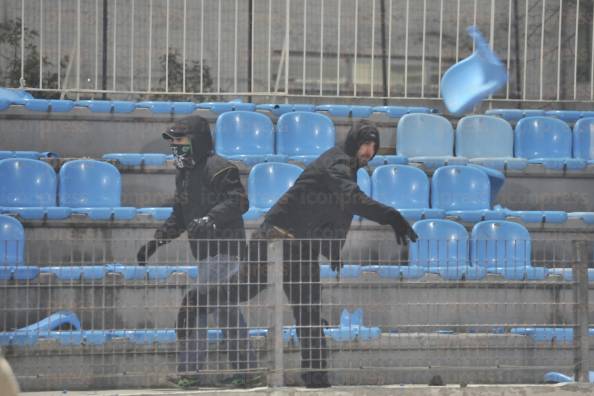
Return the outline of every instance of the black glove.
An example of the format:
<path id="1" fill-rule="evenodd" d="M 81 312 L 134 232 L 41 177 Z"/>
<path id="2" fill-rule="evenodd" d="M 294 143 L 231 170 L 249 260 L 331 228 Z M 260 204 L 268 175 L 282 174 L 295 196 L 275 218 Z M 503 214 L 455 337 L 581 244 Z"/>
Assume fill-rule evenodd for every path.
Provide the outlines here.
<path id="1" fill-rule="evenodd" d="M 205 217 L 193 219 L 187 226 L 188 234 L 191 238 L 200 238 L 207 237 L 212 231 L 216 230 L 216 225 L 213 220 L 210 216 L 203 216 Z"/>
<path id="2" fill-rule="evenodd" d="M 407 239 L 414 243 L 418 238 L 418 236 L 409 224 L 399 212 L 395 211 L 395 212 L 390 221 L 389 225 L 393 228 L 396 238 L 398 244 L 401 245 L 407 242 Z"/>

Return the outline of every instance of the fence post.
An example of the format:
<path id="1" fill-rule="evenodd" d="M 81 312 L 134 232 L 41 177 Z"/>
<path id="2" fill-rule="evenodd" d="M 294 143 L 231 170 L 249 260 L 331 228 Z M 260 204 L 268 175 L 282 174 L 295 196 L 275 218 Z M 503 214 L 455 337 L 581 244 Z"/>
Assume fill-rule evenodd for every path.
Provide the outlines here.
<path id="1" fill-rule="evenodd" d="M 283 309 L 282 304 L 284 300 L 283 281 L 283 240 L 272 240 L 268 242 L 268 280 L 271 286 L 273 303 L 273 316 L 271 332 L 272 337 L 273 359 L 273 369 L 269 383 L 273 387 L 280 387 L 284 385 L 283 338 Z"/>
<path id="2" fill-rule="evenodd" d="M 575 379 L 579 382 L 589 382 L 589 353 L 588 322 L 588 269 L 586 245 L 586 241 L 574 241 L 574 250 L 576 253 L 576 261 L 572 270 L 575 281 L 574 295 L 575 306 L 574 349 Z"/>

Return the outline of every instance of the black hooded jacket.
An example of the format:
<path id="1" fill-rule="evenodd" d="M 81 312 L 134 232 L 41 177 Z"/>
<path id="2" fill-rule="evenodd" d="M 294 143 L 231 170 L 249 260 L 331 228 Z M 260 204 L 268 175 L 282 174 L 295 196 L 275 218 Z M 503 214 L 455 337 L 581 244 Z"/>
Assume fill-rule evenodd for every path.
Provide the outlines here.
<path id="1" fill-rule="evenodd" d="M 179 120 L 166 134 L 174 135 L 180 131 L 190 137 L 194 159 L 196 163 L 194 167 L 177 169 L 175 199 L 172 214 L 155 233 L 155 239 L 166 240 L 176 238 L 185 231 L 192 220 L 207 216 L 211 217 L 216 225 L 216 230 L 206 235 L 189 235 L 189 239 L 232 239 L 245 240 L 245 233 L 242 215 L 248 208 L 248 199 L 240 181 L 238 168 L 226 160 L 214 154 L 212 138 L 207 121 L 197 115 Z M 235 242 L 213 242 L 199 241 L 190 245 L 195 258 L 201 259 L 214 256 L 219 253 L 224 254 L 239 255 L 238 247 L 243 244 Z"/>
<path id="2" fill-rule="evenodd" d="M 395 216 L 401 216 L 396 210 L 372 199 L 360 190 L 356 181 L 356 174 L 359 166 L 356 155 L 359 148 L 364 142 L 376 141 L 376 152 L 379 145 L 379 136 L 376 128 L 371 123 L 361 122 L 352 127 L 347 136 L 344 147 L 333 147 L 325 152 L 305 169 L 295 183 L 266 214 L 265 223 L 279 227 L 289 232 L 297 238 L 318 239 L 345 239 L 354 215 L 356 214 L 381 224 L 386 224 Z"/>

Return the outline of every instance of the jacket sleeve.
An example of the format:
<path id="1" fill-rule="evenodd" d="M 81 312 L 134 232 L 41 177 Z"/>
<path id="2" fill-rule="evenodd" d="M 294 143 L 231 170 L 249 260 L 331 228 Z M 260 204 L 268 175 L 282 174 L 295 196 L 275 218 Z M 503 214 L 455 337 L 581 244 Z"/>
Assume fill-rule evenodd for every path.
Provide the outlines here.
<path id="1" fill-rule="evenodd" d="M 337 203 L 345 210 L 383 225 L 388 224 L 395 216 L 399 216 L 399 212 L 393 208 L 385 205 L 371 198 L 361 191 L 358 185 L 349 177 L 350 169 L 348 161 L 344 159 L 340 159 L 331 164 L 327 169 L 327 184 L 329 189 L 336 197 Z"/>
<path id="2" fill-rule="evenodd" d="M 179 235 L 185 231 L 185 225 L 181 213 L 181 209 L 180 205 L 177 201 L 173 207 L 173 211 L 169 217 L 156 231 L 154 235 L 154 239 L 160 240 L 173 239 L 177 238 Z"/>
<path id="3" fill-rule="evenodd" d="M 213 176 L 212 182 L 214 189 L 224 197 L 221 201 L 212 208 L 208 214 L 213 220 L 216 225 L 224 225 L 229 222 L 235 220 L 248 210 L 249 203 L 244 189 L 240 181 L 238 168 L 231 166 L 223 169 Z"/>

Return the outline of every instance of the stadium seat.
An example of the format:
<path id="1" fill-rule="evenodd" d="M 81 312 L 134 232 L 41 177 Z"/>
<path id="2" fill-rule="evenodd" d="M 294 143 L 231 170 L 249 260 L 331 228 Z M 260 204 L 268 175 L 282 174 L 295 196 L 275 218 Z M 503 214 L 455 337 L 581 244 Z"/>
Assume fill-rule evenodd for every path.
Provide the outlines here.
<path id="1" fill-rule="evenodd" d="M 136 103 L 136 108 L 145 108 L 149 110 L 154 113 L 179 114 L 189 114 L 193 112 L 197 107 L 196 103 L 189 102 L 163 101 L 142 101 Z"/>
<path id="2" fill-rule="evenodd" d="M 13 266 L 23 264 L 25 237 L 24 228 L 18 220 L 10 216 L 0 215 L 0 266 Z"/>
<path id="3" fill-rule="evenodd" d="M 61 167 L 59 175 L 60 179 L 59 198 L 61 206 L 72 208 L 73 213 L 84 214 L 94 220 L 132 220 L 136 215 L 136 209 L 131 207 L 121 207 L 121 177 L 119 171 L 111 164 L 104 162 L 92 160 L 76 160 L 67 162 Z"/>
<path id="4" fill-rule="evenodd" d="M 409 243 L 409 262 L 410 266 L 425 268 L 425 272 L 436 273 L 446 280 L 475 280 L 482 279 L 486 274 L 486 269 L 478 266 L 471 266 L 468 255 L 468 234 L 465 228 L 460 224 L 449 220 L 439 219 L 428 219 L 416 222 L 413 227 L 419 238 L 417 241 Z"/>
<path id="5" fill-rule="evenodd" d="M 508 121 L 513 122 L 519 121 L 521 119 L 526 117 L 539 116 L 545 116 L 546 113 L 545 110 L 533 109 L 491 109 L 484 112 L 488 115 L 498 116 L 503 118 Z"/>
<path id="6" fill-rule="evenodd" d="M 167 154 L 159 153 L 110 153 L 102 155 L 102 159 L 107 160 L 111 160 L 118 161 L 120 165 L 127 166 L 137 167 L 148 166 L 162 166 L 166 163 L 167 159 Z"/>
<path id="7" fill-rule="evenodd" d="M 32 111 L 41 112 L 67 112 L 72 110 L 76 103 L 70 100 L 50 99 L 26 99 L 24 103 L 25 108 Z"/>
<path id="8" fill-rule="evenodd" d="M 384 165 L 375 169 L 372 175 L 372 198 L 384 204 L 392 207 L 398 210 L 407 220 L 411 221 L 428 218 L 443 218 L 445 214 L 444 210 L 440 209 L 431 209 L 429 206 L 429 181 L 427 175 L 421 170 L 415 167 L 403 165 Z"/>
<path id="9" fill-rule="evenodd" d="M 367 195 L 371 197 L 371 179 L 368 172 L 365 168 L 360 168 L 357 172 L 357 183 L 361 191 Z M 355 215 L 352 220 L 358 221 L 362 220 L 361 216 Z"/>
<path id="10" fill-rule="evenodd" d="M 384 165 L 404 165 L 408 164 L 408 158 L 404 156 L 400 155 L 375 155 L 373 159 L 368 162 L 368 166 L 372 167 L 376 167 Z"/>
<path id="11" fill-rule="evenodd" d="M 136 102 L 113 100 L 79 100 L 75 102 L 75 106 L 88 108 L 91 112 L 102 113 L 128 113 L 133 112 L 136 108 Z"/>
<path id="12" fill-rule="evenodd" d="M 506 215 L 508 217 L 515 217 L 520 218 L 523 222 L 528 223 L 552 223 L 561 224 L 566 222 L 568 218 L 568 214 L 563 211 L 531 211 L 515 210 L 505 209 Z"/>
<path id="13" fill-rule="evenodd" d="M 250 166 L 260 162 L 284 162 L 288 159 L 288 155 L 275 154 L 275 140 L 274 127 L 270 118 L 263 114 L 251 111 L 234 111 L 221 114 L 217 119 L 215 127 L 215 149 L 217 154 L 231 160 L 240 160 Z"/>
<path id="14" fill-rule="evenodd" d="M 221 114 L 225 112 L 232 111 L 256 111 L 256 105 L 252 103 L 245 103 L 238 101 L 231 101 L 229 102 L 206 102 L 198 103 L 197 106 L 198 109 L 206 109 L 211 111 L 217 114 Z"/>
<path id="15" fill-rule="evenodd" d="M 278 120 L 277 125 L 277 133 L 276 150 L 277 154 L 287 155 L 290 160 L 298 161 L 308 164 L 316 159 L 321 154 L 335 145 L 335 128 L 331 119 L 324 115 L 310 112 L 291 112 L 283 114 Z"/>
<path id="16" fill-rule="evenodd" d="M 106 270 L 106 265 L 86 265 L 82 266 L 66 265 L 64 266 L 53 266 L 41 267 L 40 272 L 43 273 L 54 274 L 57 280 L 64 281 L 96 280 L 100 280 L 105 278 Z"/>
<path id="17" fill-rule="evenodd" d="M 137 208 L 137 214 L 148 215 L 152 217 L 156 220 L 165 220 L 170 217 L 171 213 L 172 213 L 173 209 L 172 207 L 149 207 L 145 208 Z"/>
<path id="18" fill-rule="evenodd" d="M 31 159 L 9 158 L 0 161 L 0 206 L 0 212 L 5 213 L 17 214 L 25 220 L 64 219 L 70 216 L 71 212 L 69 208 L 56 207 L 57 180 L 55 170 L 45 162 Z"/>
<path id="19" fill-rule="evenodd" d="M 360 277 L 362 272 L 362 266 L 359 264 L 351 264 L 345 263 L 340 271 L 340 279 L 356 279 Z M 336 279 L 337 274 L 332 269 L 330 264 L 320 264 L 320 277 L 323 279 Z"/>
<path id="20" fill-rule="evenodd" d="M 546 116 L 557 118 L 567 123 L 574 123 L 582 118 L 589 117 L 594 117 L 594 111 L 586 111 L 564 110 L 551 110 L 545 112 Z"/>
<path id="21" fill-rule="evenodd" d="M 285 113 L 290 112 L 297 111 L 314 112 L 316 107 L 315 105 L 305 104 L 260 104 L 256 106 L 256 109 L 261 110 L 265 110 L 270 112 L 276 116 L 280 116 Z"/>
<path id="22" fill-rule="evenodd" d="M 463 221 L 471 222 L 475 222 L 483 220 L 489 220 L 504 219 L 507 213 L 502 210 L 492 210 L 490 205 L 491 189 L 489 178 L 485 172 L 477 168 L 469 166 L 446 166 L 437 169 L 433 175 L 431 187 L 431 207 L 445 210 L 447 216 L 451 216 Z"/>
<path id="23" fill-rule="evenodd" d="M 580 220 L 584 223 L 590 225 L 594 225 L 594 212 L 572 212 L 567 214 L 568 219 L 575 219 Z"/>
<path id="24" fill-rule="evenodd" d="M 302 172 L 302 168 L 292 164 L 271 162 L 273 163 L 263 163 L 255 165 L 251 170 L 248 177 L 248 197 L 250 205 L 249 209 L 243 216 L 245 220 L 254 220 L 265 214 L 277 201 L 295 182 Z"/>
<path id="25" fill-rule="evenodd" d="M 354 105 L 342 105 L 326 104 L 316 106 L 316 111 L 320 111 L 327 112 L 332 116 L 337 117 L 348 117 L 363 118 L 367 118 L 371 115 L 372 111 L 372 106 Z"/>
<path id="26" fill-rule="evenodd" d="M 586 161 L 590 165 L 594 164 L 594 117 L 590 117 L 586 118 L 583 118 L 577 121 L 573 130 L 573 157 L 579 159 Z"/>
<path id="27" fill-rule="evenodd" d="M 20 89 L 0 88 L 0 99 L 9 103 L 9 104 L 13 104 L 24 105 L 25 100 L 34 99 L 32 95 L 25 91 Z"/>
<path id="28" fill-rule="evenodd" d="M 35 159 L 39 159 L 41 155 L 39 152 L 33 151 L 0 151 L 0 160 L 8 158 L 22 158 Z"/>
<path id="29" fill-rule="evenodd" d="M 451 123 L 445 118 L 441 116 L 432 114 L 408 114 L 399 119 L 397 129 L 396 150 L 397 154 L 407 157 L 410 162 L 418 162 L 422 163 L 427 167 L 433 169 L 446 164 L 465 164 L 467 159 L 453 156 L 454 142 L 454 133 Z"/>
<path id="30" fill-rule="evenodd" d="M 424 107 L 418 107 L 396 106 L 377 106 L 372 108 L 372 112 L 384 113 L 392 118 L 400 118 L 406 114 L 419 113 L 433 113 L 436 111 L 430 108 Z"/>
<path id="31" fill-rule="evenodd" d="M 515 131 L 515 157 L 527 158 L 529 163 L 534 164 L 542 164 L 546 169 L 565 170 L 579 170 L 585 168 L 586 164 L 585 160 L 572 158 L 572 132 L 568 125 L 564 122 L 558 119 L 547 117 L 528 117 L 520 120 L 516 126 Z"/>
<path id="32" fill-rule="evenodd" d="M 474 225 L 471 235 L 470 255 L 473 265 L 486 268 L 488 272 L 502 275 L 507 280 L 544 280 L 548 273 L 548 269 L 543 267 L 534 267 L 531 263 L 531 238 L 529 232 L 522 224 L 506 221 L 483 221 Z"/>
<path id="33" fill-rule="evenodd" d="M 346 309 L 342 309 L 340 320 L 339 328 L 324 328 L 324 335 L 331 338 L 337 342 L 367 341 L 378 338 L 381 334 L 381 331 L 379 327 L 367 327 L 363 325 L 363 310 L 359 308 L 352 313 Z"/>
<path id="34" fill-rule="evenodd" d="M 471 163 L 493 168 L 500 170 L 521 170 L 526 168 L 528 164 L 527 159 L 517 158 L 513 157 L 514 132 L 510 124 L 503 119 L 494 116 L 478 115 L 464 117 L 458 121 L 456 130 L 455 149 L 456 155 L 468 158 Z"/>
<path id="35" fill-rule="evenodd" d="M 556 372 L 547 372 L 543 378 L 544 382 L 548 384 L 559 383 L 573 382 L 575 381 L 573 376 L 566 375 L 562 373 Z M 588 376 L 588 381 L 592 384 L 594 384 L 594 371 L 589 371 Z"/>
<path id="36" fill-rule="evenodd" d="M 523 335 L 531 337 L 536 342 L 543 342 L 550 343 L 553 341 L 563 343 L 572 343 L 574 335 L 573 328 L 569 327 L 514 327 L 509 331 L 513 334 Z M 588 336 L 594 336 L 594 329 L 588 329 Z"/>

